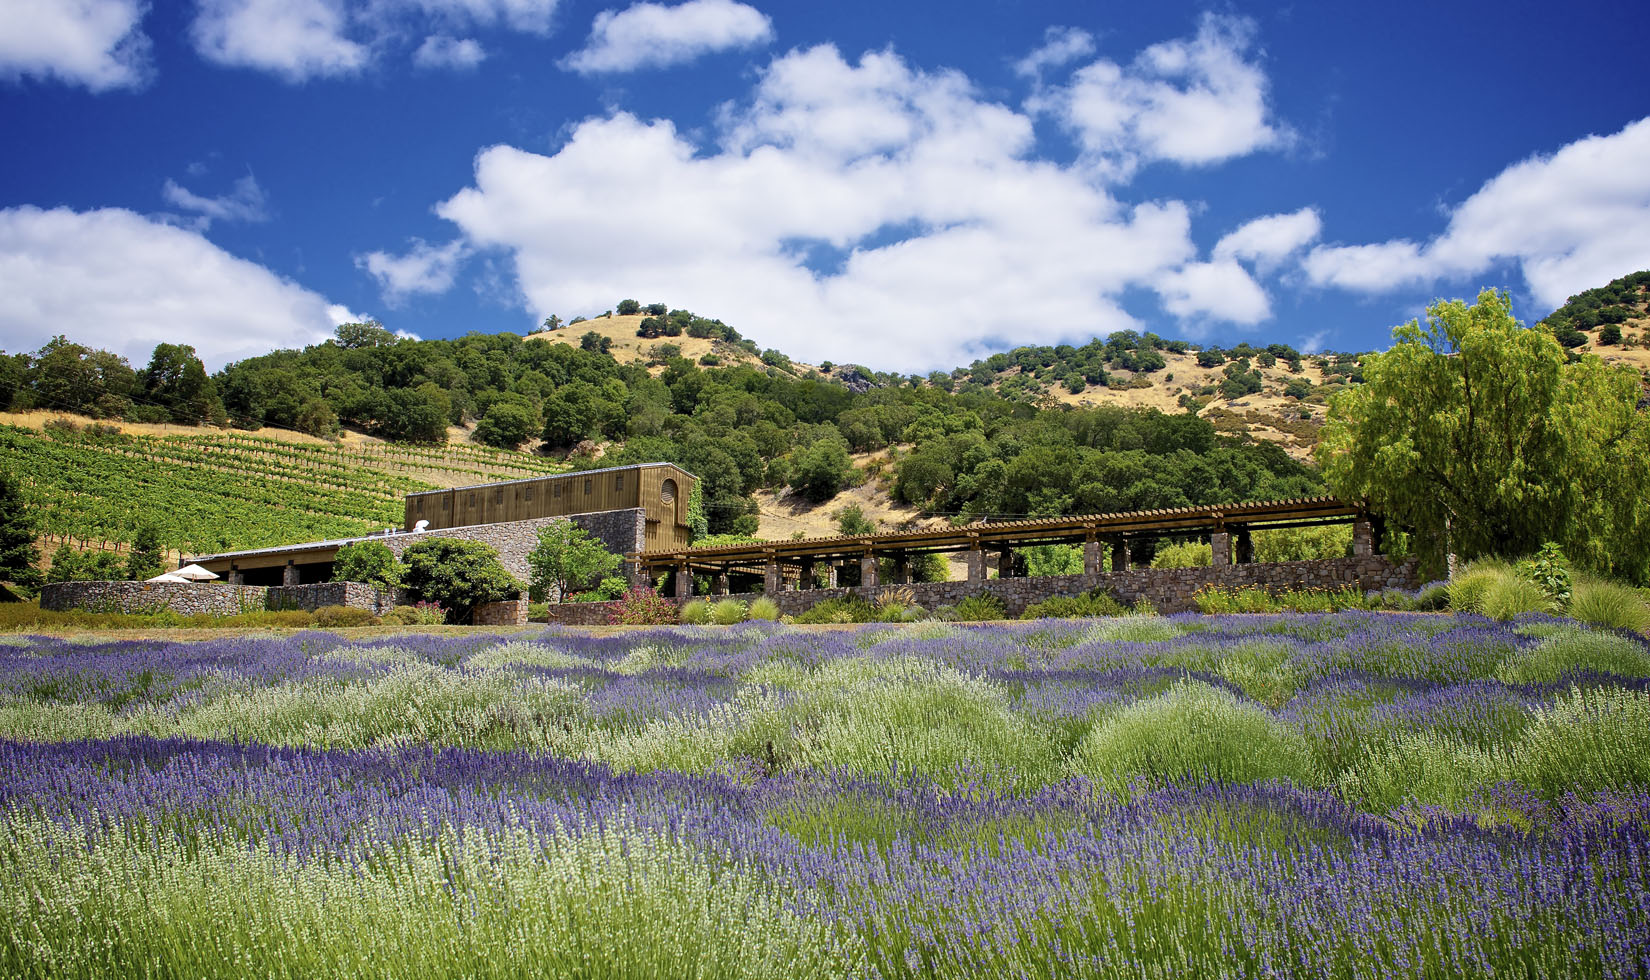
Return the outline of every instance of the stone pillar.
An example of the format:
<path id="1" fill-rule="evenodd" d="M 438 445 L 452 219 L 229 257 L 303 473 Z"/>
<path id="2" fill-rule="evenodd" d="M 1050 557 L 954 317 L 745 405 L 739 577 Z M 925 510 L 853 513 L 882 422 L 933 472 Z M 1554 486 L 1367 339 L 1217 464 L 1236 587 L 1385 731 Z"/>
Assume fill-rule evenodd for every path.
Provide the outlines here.
<path id="1" fill-rule="evenodd" d="M 967 571 L 967 581 L 972 586 L 979 586 L 984 582 L 986 570 L 984 552 L 978 548 L 973 548 L 965 552 L 965 559 Z"/>
<path id="2" fill-rule="evenodd" d="M 1111 568 L 1114 573 L 1128 570 L 1130 557 L 1128 545 L 1126 539 L 1119 537 L 1112 543 L 1111 556 Z"/>
<path id="3" fill-rule="evenodd" d="M 228 584 L 235 586 L 240 586 L 244 585 L 244 573 L 235 566 L 232 566 L 228 579 Z"/>
<path id="4" fill-rule="evenodd" d="M 815 588 L 814 571 L 814 561 L 810 559 L 802 559 L 800 566 L 798 585 L 798 590 L 811 590 Z"/>
<path id="5" fill-rule="evenodd" d="M 293 560 L 289 560 L 283 570 L 283 578 L 282 582 L 283 586 L 295 586 L 300 584 L 299 576 L 299 572 Z"/>
<path id="6" fill-rule="evenodd" d="M 684 599 L 691 597 L 693 588 L 693 580 L 691 568 L 686 564 L 679 564 L 675 570 L 675 584 L 674 593 L 677 598 Z"/>
<path id="7" fill-rule="evenodd" d="M 826 563 L 827 588 L 834 589 L 838 587 L 839 570 L 839 566 L 837 562 L 833 560 Z"/>
<path id="8" fill-rule="evenodd" d="M 1372 556 L 1374 552 L 1373 530 L 1371 524 L 1367 521 L 1361 520 L 1354 523 L 1353 528 L 1353 556 L 1359 558 Z"/>
<path id="9" fill-rule="evenodd" d="M 1011 547 L 1003 546 L 999 550 L 998 575 L 999 579 L 1006 579 L 1014 577 L 1014 555 Z"/>
<path id="10" fill-rule="evenodd" d="M 909 558 L 904 552 L 894 554 L 891 578 L 891 584 L 900 585 L 907 584 L 909 580 Z"/>
<path id="11" fill-rule="evenodd" d="M 1101 542 L 1094 539 L 1084 541 L 1084 575 L 1092 578 L 1101 574 L 1102 558 Z"/>
<path id="12" fill-rule="evenodd" d="M 1212 566 L 1217 567 L 1230 566 L 1232 557 L 1230 535 L 1222 530 L 1210 534 L 1210 542 L 1212 550 Z"/>
<path id="13" fill-rule="evenodd" d="M 1253 543 L 1251 533 L 1248 528 L 1240 528 L 1235 535 L 1235 564 L 1249 564 L 1254 562 Z"/>
<path id="14" fill-rule="evenodd" d="M 766 562 L 765 573 L 764 590 L 766 595 L 778 595 L 783 589 L 783 579 L 781 567 L 776 559 L 771 558 Z"/>
<path id="15" fill-rule="evenodd" d="M 714 595 L 725 596 L 729 594 L 729 580 L 727 568 L 725 566 L 714 573 L 712 577 L 712 592 Z"/>
<path id="16" fill-rule="evenodd" d="M 861 577 L 860 582 L 860 587 L 875 587 L 879 584 L 877 577 L 877 561 L 874 553 L 868 552 L 861 557 L 860 562 Z"/>

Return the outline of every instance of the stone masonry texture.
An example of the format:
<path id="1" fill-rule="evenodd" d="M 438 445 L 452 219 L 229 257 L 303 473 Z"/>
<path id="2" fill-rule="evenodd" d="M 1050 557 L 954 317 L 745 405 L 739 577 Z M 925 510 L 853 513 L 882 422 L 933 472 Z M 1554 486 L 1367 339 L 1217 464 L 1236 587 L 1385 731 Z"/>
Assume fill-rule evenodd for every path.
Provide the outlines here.
<path id="1" fill-rule="evenodd" d="M 954 604 L 971 595 L 990 594 L 1001 600 L 1009 617 L 1018 617 L 1028 606 L 1049 598 L 1078 595 L 1096 588 L 1105 589 L 1127 605 L 1145 598 L 1161 613 L 1183 612 L 1195 609 L 1193 594 L 1209 585 L 1229 589 L 1257 586 L 1277 590 L 1358 588 L 1366 592 L 1393 589 L 1414 590 L 1421 585 L 1415 559 L 1399 562 L 1376 556 L 1279 563 L 1260 563 L 1181 569 L 1132 569 L 1118 573 L 997 579 L 972 584 L 965 581 L 825 589 L 791 590 L 770 594 L 784 615 L 797 615 L 827 599 L 853 595 L 873 602 L 886 591 L 909 590 L 917 603 L 927 609 Z M 574 603 L 550 606 L 550 621 L 573 626 L 606 624 L 616 603 Z M 730 597 L 748 601 L 763 593 L 745 593 Z M 712 602 L 723 596 L 699 596 Z"/>
<path id="2" fill-rule="evenodd" d="M 557 522 L 570 520 L 602 542 L 608 550 L 621 556 L 641 550 L 645 542 L 645 511 L 639 508 L 470 526 L 396 535 L 380 539 L 399 557 L 408 548 L 424 539 L 442 537 L 481 541 L 494 547 L 499 553 L 501 564 L 513 575 L 525 583 L 531 577 L 526 557 L 537 544 L 539 530 Z"/>

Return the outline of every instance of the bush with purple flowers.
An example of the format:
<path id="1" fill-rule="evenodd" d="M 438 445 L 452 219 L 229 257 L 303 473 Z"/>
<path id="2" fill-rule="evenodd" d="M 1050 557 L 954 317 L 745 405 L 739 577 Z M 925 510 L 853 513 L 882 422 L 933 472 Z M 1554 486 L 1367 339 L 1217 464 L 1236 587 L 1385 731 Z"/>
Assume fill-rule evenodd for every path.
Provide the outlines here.
<path id="1" fill-rule="evenodd" d="M 725 628 L 678 626 L 598 636 L 557 628 L 529 634 L 410 635 L 347 640 L 335 634 L 94 643 L 20 636 L 0 640 L 0 976 L 658 977 L 1475 976 L 1638 977 L 1650 972 L 1650 654 L 1642 638 L 1545 617 L 1341 614 L 1141 617 L 973 626 L 945 622 L 809 632 L 756 621 Z"/>

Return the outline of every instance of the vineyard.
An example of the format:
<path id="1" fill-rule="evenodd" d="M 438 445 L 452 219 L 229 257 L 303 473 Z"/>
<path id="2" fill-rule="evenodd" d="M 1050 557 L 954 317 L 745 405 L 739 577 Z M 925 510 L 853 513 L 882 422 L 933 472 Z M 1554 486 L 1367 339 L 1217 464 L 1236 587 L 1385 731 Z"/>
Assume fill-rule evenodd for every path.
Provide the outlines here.
<path id="1" fill-rule="evenodd" d="M 436 488 L 527 477 L 565 469 L 553 461 L 469 445 L 429 446 L 382 443 L 359 445 L 304 444 L 243 432 L 157 437 L 55 425 L 48 433 L 0 425 L 0 450 L 22 481 L 32 509 L 41 515 L 46 542 L 73 542 L 81 547 L 127 541 L 145 523 L 157 528 L 166 547 L 189 553 L 260 547 L 355 535 L 402 523 L 404 494 Z"/>

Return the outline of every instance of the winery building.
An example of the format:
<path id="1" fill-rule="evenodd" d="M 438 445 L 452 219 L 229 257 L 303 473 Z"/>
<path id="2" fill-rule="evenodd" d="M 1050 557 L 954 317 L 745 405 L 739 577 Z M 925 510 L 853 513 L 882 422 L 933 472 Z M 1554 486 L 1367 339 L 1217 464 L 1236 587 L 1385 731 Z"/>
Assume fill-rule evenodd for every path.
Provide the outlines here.
<path id="1" fill-rule="evenodd" d="M 271 586 L 310 584 L 331 581 L 333 560 L 340 547 L 365 540 L 380 541 L 398 555 L 412 545 L 433 535 L 482 541 L 496 548 L 505 567 L 524 581 L 530 576 L 525 558 L 537 542 L 538 530 L 558 520 L 571 520 L 602 541 L 609 550 L 620 555 L 687 548 L 689 540 L 688 503 L 696 477 L 672 464 L 652 463 L 414 493 L 406 496 L 403 527 L 361 537 L 197 556 L 192 560 L 232 584 Z"/>

